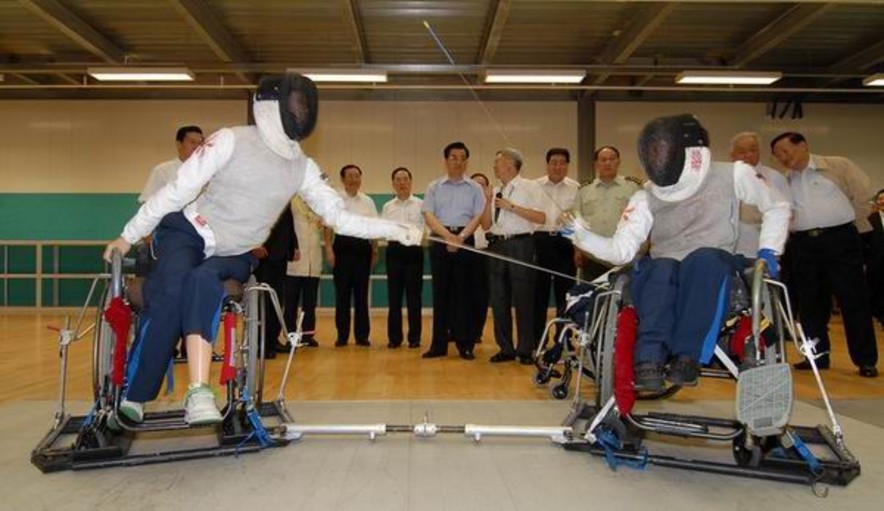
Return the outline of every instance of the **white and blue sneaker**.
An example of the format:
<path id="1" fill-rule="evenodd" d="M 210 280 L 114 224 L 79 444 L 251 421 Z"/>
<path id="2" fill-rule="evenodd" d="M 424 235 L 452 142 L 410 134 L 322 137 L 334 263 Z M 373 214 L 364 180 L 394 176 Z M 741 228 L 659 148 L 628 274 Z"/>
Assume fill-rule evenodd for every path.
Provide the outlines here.
<path id="1" fill-rule="evenodd" d="M 119 413 L 131 421 L 137 423 L 143 422 L 144 418 L 143 403 L 136 402 L 123 399 L 119 405 Z"/>
<path id="2" fill-rule="evenodd" d="M 215 424 L 221 422 L 222 417 L 215 403 L 215 397 L 213 391 L 209 386 L 201 384 L 192 384 L 187 391 L 185 398 L 185 410 L 184 419 L 190 426 L 199 425 L 206 425 Z"/>

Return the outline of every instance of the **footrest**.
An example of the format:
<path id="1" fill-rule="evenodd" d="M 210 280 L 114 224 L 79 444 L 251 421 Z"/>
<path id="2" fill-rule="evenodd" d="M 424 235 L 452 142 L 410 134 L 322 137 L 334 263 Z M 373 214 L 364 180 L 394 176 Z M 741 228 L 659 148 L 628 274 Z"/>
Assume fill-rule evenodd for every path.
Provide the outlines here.
<path id="1" fill-rule="evenodd" d="M 793 400 L 793 388 L 791 368 L 788 364 L 773 364 L 745 370 L 739 374 L 737 385 L 736 416 L 738 421 L 746 425 L 750 433 L 757 436 L 770 436 L 782 433 L 783 429 L 789 421 Z"/>

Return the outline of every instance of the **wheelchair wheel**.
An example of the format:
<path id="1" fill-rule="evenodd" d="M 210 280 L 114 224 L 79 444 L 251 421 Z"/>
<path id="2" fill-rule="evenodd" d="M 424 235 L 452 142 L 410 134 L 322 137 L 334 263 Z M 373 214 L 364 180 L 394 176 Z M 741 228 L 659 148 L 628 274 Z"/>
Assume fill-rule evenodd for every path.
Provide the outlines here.
<path id="1" fill-rule="evenodd" d="M 554 399 L 559 400 L 566 400 L 570 395 L 570 387 L 568 382 L 563 382 L 550 387 L 550 394 Z"/>
<path id="2" fill-rule="evenodd" d="M 756 468 L 759 467 L 766 453 L 775 448 L 777 443 L 775 437 L 751 437 L 751 442 L 747 442 L 745 433 L 736 437 L 732 442 L 732 450 L 735 461 L 739 466 Z"/>
<path id="3" fill-rule="evenodd" d="M 111 376 L 113 368 L 113 357 L 115 346 L 114 331 L 104 317 L 104 312 L 115 297 L 122 296 L 124 291 L 122 267 L 122 255 L 115 252 L 112 260 L 110 277 L 98 303 L 93 338 L 93 398 L 103 406 L 112 406 L 114 397 L 111 380 Z"/>
<path id="4" fill-rule="evenodd" d="M 603 323 L 595 349 L 597 353 L 597 365 L 598 373 L 596 377 L 597 386 L 596 403 L 598 407 L 604 406 L 613 394 L 614 378 L 613 367 L 614 349 L 617 331 L 617 321 L 620 304 L 620 297 L 626 284 L 626 278 L 618 278 L 614 285 L 615 293 L 607 297 L 602 313 L 602 319 Z"/>
<path id="5" fill-rule="evenodd" d="M 259 351 L 263 343 L 262 334 L 263 330 L 264 310 L 260 294 L 257 290 L 250 289 L 257 283 L 253 275 L 246 284 L 244 293 L 245 297 L 244 318 L 244 337 L 240 345 L 244 352 L 240 360 L 240 370 L 241 374 L 240 383 L 247 388 L 253 404 L 257 405 L 261 403 L 263 364 Z"/>

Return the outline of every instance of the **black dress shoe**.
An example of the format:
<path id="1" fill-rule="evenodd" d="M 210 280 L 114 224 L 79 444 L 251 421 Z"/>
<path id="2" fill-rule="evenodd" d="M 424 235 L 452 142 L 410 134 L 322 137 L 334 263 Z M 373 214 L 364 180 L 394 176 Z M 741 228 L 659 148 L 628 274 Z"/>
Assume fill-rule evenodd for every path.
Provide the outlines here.
<path id="1" fill-rule="evenodd" d="M 314 338 L 310 337 L 303 337 L 301 341 L 301 344 L 307 347 L 310 347 L 315 348 L 319 346 L 319 343 Z"/>
<path id="2" fill-rule="evenodd" d="M 410 343 L 408 344 L 408 348 L 411 349 L 420 348 L 420 343 L 418 342 L 414 342 L 416 343 Z"/>
<path id="3" fill-rule="evenodd" d="M 266 348 L 264 352 L 264 359 L 275 359 L 277 354 L 272 348 Z"/>
<path id="4" fill-rule="evenodd" d="M 874 366 L 860 366 L 859 371 L 859 376 L 869 378 L 874 378 L 878 376 L 878 369 Z"/>
<path id="5" fill-rule="evenodd" d="M 337 340 L 334 345 L 336 347 L 343 347 L 347 345 L 347 341 L 345 340 Z"/>
<path id="6" fill-rule="evenodd" d="M 829 369 L 830 365 L 830 361 L 828 356 L 823 356 L 815 360 L 818 369 L 822 370 Z M 811 370 L 811 363 L 806 359 L 802 361 L 792 365 L 795 370 Z"/>
<path id="7" fill-rule="evenodd" d="M 530 356 L 520 355 L 519 354 L 518 359 L 520 364 L 523 365 L 533 365 L 534 363 L 533 357 Z"/>
<path id="8" fill-rule="evenodd" d="M 475 356 L 472 350 L 464 350 L 460 352 L 460 357 L 465 360 L 474 360 Z"/>
<path id="9" fill-rule="evenodd" d="M 358 340 L 354 343 L 358 346 L 365 347 L 369 347 L 371 344 L 369 340 L 365 339 L 366 340 Z"/>
<path id="10" fill-rule="evenodd" d="M 516 356 L 513 354 L 508 354 L 503 352 L 499 352 L 491 357 L 490 357 L 489 361 L 492 363 L 499 363 L 511 361 L 515 360 Z"/>
<path id="11" fill-rule="evenodd" d="M 421 358 L 427 359 L 445 357 L 447 356 L 447 352 L 435 351 L 431 350 L 422 354 Z"/>
<path id="12" fill-rule="evenodd" d="M 389 342 L 387 346 L 390 349 L 396 349 L 400 347 L 401 346 L 401 342 L 399 343 Z"/>

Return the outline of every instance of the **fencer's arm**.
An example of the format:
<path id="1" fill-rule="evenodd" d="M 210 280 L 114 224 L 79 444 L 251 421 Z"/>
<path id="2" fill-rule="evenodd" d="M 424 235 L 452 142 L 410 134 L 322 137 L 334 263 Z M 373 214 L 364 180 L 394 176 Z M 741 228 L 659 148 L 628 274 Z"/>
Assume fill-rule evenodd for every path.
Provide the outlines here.
<path id="1" fill-rule="evenodd" d="M 298 195 L 302 197 L 309 207 L 320 216 L 327 227 L 333 229 L 335 234 L 368 239 L 384 238 L 388 239 L 395 238 L 401 234 L 403 226 L 396 222 L 351 213 L 345 210 L 344 202 L 338 192 L 331 188 L 323 177 L 319 168 L 312 159 L 308 159 L 306 169 L 304 181 Z"/>
<path id="2" fill-rule="evenodd" d="M 194 200 L 215 173 L 228 162 L 232 155 L 235 143 L 235 136 L 230 129 L 224 128 L 213 134 L 182 164 L 175 178 L 157 191 L 142 205 L 136 214 L 124 227 L 121 237 L 131 244 L 148 235 L 154 230 L 164 216 L 170 213 L 182 210 L 185 206 Z"/>
<path id="3" fill-rule="evenodd" d="M 575 229 L 573 241 L 577 247 L 599 259 L 618 265 L 626 264 L 632 260 L 648 237 L 653 223 L 653 218 L 648 203 L 646 191 L 641 190 L 633 194 L 619 221 L 617 228 L 613 236 L 609 238 L 590 232 L 592 227 Z"/>
<path id="4" fill-rule="evenodd" d="M 774 186 L 756 172 L 754 168 L 742 162 L 734 162 L 734 180 L 735 194 L 739 200 L 756 207 L 762 214 L 762 221 L 759 239 L 759 249 L 769 248 L 777 254 L 782 254 L 788 234 L 788 228 L 791 217 L 791 203 Z"/>

